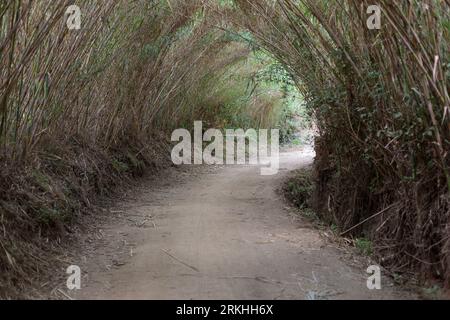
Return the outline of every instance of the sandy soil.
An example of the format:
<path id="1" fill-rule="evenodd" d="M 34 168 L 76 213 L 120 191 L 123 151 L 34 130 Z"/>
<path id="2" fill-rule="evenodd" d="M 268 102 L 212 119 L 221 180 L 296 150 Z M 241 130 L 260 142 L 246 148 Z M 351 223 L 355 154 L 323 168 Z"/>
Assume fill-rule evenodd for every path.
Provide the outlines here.
<path id="1" fill-rule="evenodd" d="M 312 151 L 282 153 L 280 174 L 273 176 L 260 176 L 259 168 L 247 166 L 215 167 L 200 167 L 193 169 L 180 169 L 165 181 L 148 181 L 126 201 L 111 210 L 116 216 L 103 226 L 94 237 L 90 237 L 85 243 L 80 262 L 83 272 L 82 289 L 76 293 L 67 293 L 77 299 L 317 299 L 400 299 L 408 296 L 390 285 L 388 278 L 383 278 L 383 290 L 369 291 L 366 285 L 368 265 L 356 265 L 349 255 L 328 241 L 305 220 L 294 215 L 278 190 L 289 172 L 311 163 L 314 155 Z"/>

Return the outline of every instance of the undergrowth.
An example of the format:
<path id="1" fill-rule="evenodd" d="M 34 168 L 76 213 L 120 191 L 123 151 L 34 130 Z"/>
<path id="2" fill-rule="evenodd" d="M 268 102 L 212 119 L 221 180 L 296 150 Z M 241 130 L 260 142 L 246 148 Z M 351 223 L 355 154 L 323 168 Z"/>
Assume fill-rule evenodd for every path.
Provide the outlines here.
<path id="1" fill-rule="evenodd" d="M 71 237 L 75 229 L 83 229 L 82 221 L 84 216 L 91 216 L 97 213 L 99 200 L 116 194 L 117 188 L 129 186 L 133 180 L 146 173 L 156 172 L 167 165 L 168 159 L 163 157 L 168 153 L 168 142 L 156 138 L 152 144 L 144 145 L 125 143 L 115 150 L 109 150 L 78 137 L 71 145 L 62 145 L 54 140 L 51 148 L 42 150 L 31 158 L 29 164 L 19 168 L 4 162 L 0 176 L 1 186 L 4 191 L 0 195 L 0 245 L 3 252 L 0 256 L 0 298 L 11 298 L 36 297 L 41 289 L 35 285 L 63 264 L 56 257 L 64 255 L 65 250 L 70 250 Z M 146 152 L 140 152 L 144 147 Z"/>

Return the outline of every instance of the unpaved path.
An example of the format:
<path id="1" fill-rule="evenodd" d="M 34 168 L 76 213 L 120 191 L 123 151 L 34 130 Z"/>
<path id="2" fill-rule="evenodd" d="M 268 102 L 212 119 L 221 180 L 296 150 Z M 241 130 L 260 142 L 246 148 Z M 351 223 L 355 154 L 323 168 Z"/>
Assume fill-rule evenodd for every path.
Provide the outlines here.
<path id="1" fill-rule="evenodd" d="M 363 272 L 368 266 L 355 267 L 344 253 L 326 240 L 306 222 L 291 215 L 283 198 L 277 191 L 289 171 L 311 163 L 313 156 L 312 152 L 292 152 L 282 154 L 280 175 L 265 177 L 260 175 L 257 167 L 241 166 L 197 169 L 185 172 L 180 171 L 178 176 L 166 182 L 160 181 L 156 187 L 150 181 L 136 197 L 122 204 L 114 212 L 120 217 L 103 227 L 96 239 L 91 239 L 83 257 L 83 289 L 76 295 L 77 299 L 305 299 L 390 299 L 403 297 L 389 286 L 385 278 L 382 291 L 369 291 L 366 286 L 367 275 Z"/>

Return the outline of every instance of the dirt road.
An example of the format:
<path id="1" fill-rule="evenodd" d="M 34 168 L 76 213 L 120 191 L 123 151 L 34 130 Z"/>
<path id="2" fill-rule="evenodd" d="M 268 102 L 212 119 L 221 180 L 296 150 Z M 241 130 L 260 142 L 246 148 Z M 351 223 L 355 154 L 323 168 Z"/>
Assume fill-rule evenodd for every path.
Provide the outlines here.
<path id="1" fill-rule="evenodd" d="M 156 187 L 150 182 L 139 191 L 138 195 L 113 210 L 117 216 L 114 221 L 105 226 L 94 239 L 90 239 L 81 261 L 83 272 L 82 290 L 74 297 L 78 299 L 373 299 L 401 298 L 402 294 L 391 288 L 387 279 L 383 279 L 384 288 L 380 291 L 367 290 L 365 269 L 369 266 L 355 267 L 344 253 L 326 240 L 306 222 L 290 213 L 284 200 L 277 191 L 289 171 L 311 163 L 313 152 L 292 152 L 282 154 L 280 175 L 262 177 L 258 168 L 246 166 L 203 168 L 182 172 L 166 181 L 160 181 Z"/>

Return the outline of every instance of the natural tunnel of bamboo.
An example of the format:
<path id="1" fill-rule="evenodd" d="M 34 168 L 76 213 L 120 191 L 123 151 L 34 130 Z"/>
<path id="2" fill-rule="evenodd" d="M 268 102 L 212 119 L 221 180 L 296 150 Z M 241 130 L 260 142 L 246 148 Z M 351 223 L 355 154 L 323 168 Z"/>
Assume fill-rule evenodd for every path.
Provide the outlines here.
<path id="1" fill-rule="evenodd" d="M 11 0 L 0 2 L 0 228 L 0 281 L 6 295 L 21 296 L 23 278 L 30 284 L 53 265 L 53 258 L 64 235 L 90 208 L 95 197 L 111 195 L 124 179 L 131 180 L 168 162 L 171 132 L 178 128 L 192 129 L 195 121 L 201 120 L 209 128 L 279 128 L 282 140 L 289 141 L 298 128 L 314 131 L 316 156 L 310 204 L 321 219 L 351 237 L 368 239 L 373 245 L 372 255 L 394 274 L 415 272 L 425 279 L 438 279 L 448 285 L 450 277 L 450 165 L 450 95 L 450 23 L 449 0 L 379 0 L 377 7 L 369 0 L 222 0 L 52 1 Z"/>

